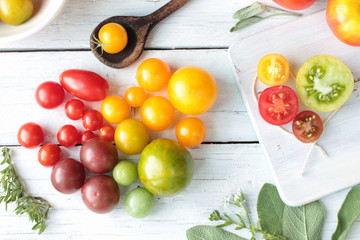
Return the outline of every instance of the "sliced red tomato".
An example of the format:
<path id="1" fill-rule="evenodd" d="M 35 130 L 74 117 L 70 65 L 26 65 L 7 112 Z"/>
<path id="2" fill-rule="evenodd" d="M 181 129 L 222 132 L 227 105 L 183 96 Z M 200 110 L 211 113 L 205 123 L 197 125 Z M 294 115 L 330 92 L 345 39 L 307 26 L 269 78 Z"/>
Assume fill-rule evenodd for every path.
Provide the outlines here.
<path id="1" fill-rule="evenodd" d="M 321 119 L 317 113 L 310 111 L 301 111 L 295 118 L 292 125 L 292 129 L 294 134 L 296 138 L 302 142 L 307 143 L 316 142 L 314 141 L 318 140 L 321 135 L 323 131 L 323 124 Z"/>
<path id="2" fill-rule="evenodd" d="M 286 124 L 292 121 L 295 117 L 297 113 L 299 108 L 299 104 L 297 95 L 290 87 L 284 86 L 276 86 L 267 88 L 262 92 L 260 96 L 258 105 L 260 114 L 265 121 L 273 125 L 278 125 L 278 126 Z"/>

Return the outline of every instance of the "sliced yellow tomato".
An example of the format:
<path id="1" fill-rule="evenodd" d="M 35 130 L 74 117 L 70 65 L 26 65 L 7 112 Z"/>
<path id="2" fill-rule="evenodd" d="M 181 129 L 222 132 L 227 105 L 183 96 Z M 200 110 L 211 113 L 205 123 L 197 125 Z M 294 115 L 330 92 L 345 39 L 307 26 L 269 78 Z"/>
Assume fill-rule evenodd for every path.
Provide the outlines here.
<path id="1" fill-rule="evenodd" d="M 279 54 L 268 54 L 262 58 L 258 64 L 257 73 L 260 80 L 260 81 L 269 86 L 278 86 L 283 84 L 287 81 L 289 74 L 289 64 L 286 58 L 283 56 Z"/>

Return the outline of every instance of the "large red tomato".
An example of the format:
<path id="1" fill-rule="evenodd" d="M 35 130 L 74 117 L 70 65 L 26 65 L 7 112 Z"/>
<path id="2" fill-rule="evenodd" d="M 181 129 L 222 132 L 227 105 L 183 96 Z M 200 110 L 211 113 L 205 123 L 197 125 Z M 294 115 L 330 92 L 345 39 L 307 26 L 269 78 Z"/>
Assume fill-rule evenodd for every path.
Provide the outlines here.
<path id="1" fill-rule="evenodd" d="M 70 69 L 72 70 L 67 70 L 63 72 L 60 76 L 60 82 L 64 89 L 74 96 L 83 100 L 88 101 L 98 101 L 103 100 L 106 96 L 109 89 L 109 85 L 107 81 L 96 73 L 90 71 L 74 69 Z"/>
<path id="2" fill-rule="evenodd" d="M 347 44 L 354 46 L 360 46 L 360 1 L 348 0 L 329 0 L 327 7 L 326 14 L 327 22 L 330 28 L 337 38 Z"/>
<path id="3" fill-rule="evenodd" d="M 138 170 L 139 178 L 146 189 L 152 193 L 159 196 L 171 196 L 176 194 L 185 189 L 190 183 L 193 175 L 194 163 L 191 155 L 186 148 L 179 144 L 179 143 L 169 139 L 162 138 L 154 140 L 143 149 L 138 165 Z"/>
<path id="4" fill-rule="evenodd" d="M 316 0 L 273 0 L 274 2 L 287 9 L 292 10 L 302 10 L 307 8 L 311 6 Z"/>

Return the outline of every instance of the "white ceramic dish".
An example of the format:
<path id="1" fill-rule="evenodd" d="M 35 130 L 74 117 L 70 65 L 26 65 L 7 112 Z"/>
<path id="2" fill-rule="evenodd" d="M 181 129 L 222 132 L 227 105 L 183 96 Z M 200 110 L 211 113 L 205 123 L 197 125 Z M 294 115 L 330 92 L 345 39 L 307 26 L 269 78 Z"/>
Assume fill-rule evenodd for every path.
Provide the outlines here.
<path id="1" fill-rule="evenodd" d="M 65 6 L 68 0 L 34 0 L 34 12 L 32 17 L 26 22 L 18 26 L 12 26 L 0 21 L 0 43 L 7 43 L 23 39 L 36 33 L 41 30 L 47 26 L 61 13 Z"/>

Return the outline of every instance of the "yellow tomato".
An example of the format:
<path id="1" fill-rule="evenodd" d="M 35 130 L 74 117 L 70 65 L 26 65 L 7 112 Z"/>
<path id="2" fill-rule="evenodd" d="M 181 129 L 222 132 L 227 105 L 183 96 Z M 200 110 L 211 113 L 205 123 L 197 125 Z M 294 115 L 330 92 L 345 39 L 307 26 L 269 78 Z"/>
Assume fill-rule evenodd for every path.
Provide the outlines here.
<path id="1" fill-rule="evenodd" d="M 279 54 L 268 54 L 262 58 L 258 64 L 257 73 L 260 80 L 260 81 L 269 86 L 278 86 L 283 84 L 287 81 L 289 74 L 289 64 L 286 58 Z"/>
<path id="2" fill-rule="evenodd" d="M 144 102 L 147 98 L 147 94 L 146 93 L 142 88 L 138 87 L 130 87 L 125 93 L 125 99 L 128 104 L 132 107 L 140 107 Z"/>
<path id="3" fill-rule="evenodd" d="M 101 44 L 103 50 L 108 53 L 113 54 L 121 52 L 126 46 L 128 42 L 128 36 L 126 31 L 124 27 L 117 23 L 108 23 L 106 24 L 100 28 L 99 35 L 99 40 Z"/>
<path id="4" fill-rule="evenodd" d="M 32 0 L 0 0 L 0 19 L 6 23 L 12 25 L 19 25 L 25 22 L 32 16 L 34 8 Z"/>
<path id="5" fill-rule="evenodd" d="M 189 117 L 180 121 L 176 127 L 176 137 L 180 144 L 187 147 L 193 147 L 197 146 L 202 143 L 206 136 L 206 127 L 204 123 L 198 118 L 194 117 Z"/>
<path id="6" fill-rule="evenodd" d="M 148 131 L 145 126 L 141 121 L 134 119 L 126 119 L 119 124 L 116 129 L 114 137 L 116 145 L 121 152 L 131 155 L 140 153 L 149 142 L 149 135 Z"/>
<path id="7" fill-rule="evenodd" d="M 171 76 L 171 71 L 168 65 L 163 61 L 159 59 L 155 58 L 151 58 L 142 62 L 139 66 L 136 73 L 136 77 L 139 85 L 144 89 L 148 91 L 153 92 L 159 91 L 165 87 L 169 80 Z"/>
<path id="8" fill-rule="evenodd" d="M 115 123 L 115 124 L 119 123 L 125 119 L 128 118 L 129 114 L 129 107 L 125 100 L 119 96 L 112 95 L 114 96 L 109 96 L 104 99 L 101 105 L 101 113 L 106 120 L 111 123 Z"/>
<path id="9" fill-rule="evenodd" d="M 201 114 L 205 112 L 215 103 L 217 96 L 217 87 L 215 79 L 211 76 L 209 72 L 199 67 L 191 66 L 187 66 L 189 67 L 184 67 L 176 71 L 172 76 L 169 82 L 168 87 L 168 92 L 169 98 L 174 107 L 181 112 L 185 114 L 192 115 L 197 115 Z"/>
<path id="10" fill-rule="evenodd" d="M 170 102 L 166 98 L 159 96 L 154 96 L 146 100 L 143 104 L 140 111 L 141 118 L 144 124 L 150 129 L 156 131 L 161 131 L 166 129 L 171 126 L 174 120 L 174 109 Z"/>

